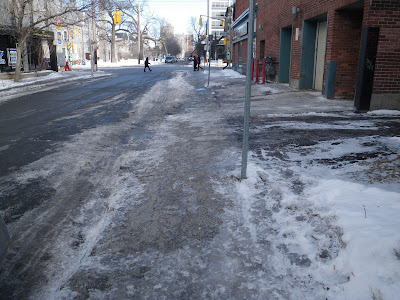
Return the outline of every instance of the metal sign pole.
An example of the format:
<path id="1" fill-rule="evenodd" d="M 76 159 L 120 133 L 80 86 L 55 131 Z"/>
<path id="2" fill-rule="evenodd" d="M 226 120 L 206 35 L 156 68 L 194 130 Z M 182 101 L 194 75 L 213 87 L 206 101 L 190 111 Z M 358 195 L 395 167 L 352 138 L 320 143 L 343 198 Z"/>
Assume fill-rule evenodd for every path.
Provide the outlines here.
<path id="1" fill-rule="evenodd" d="M 249 0 L 249 7 L 248 26 L 247 49 L 246 72 L 246 85 L 245 96 L 244 119 L 243 138 L 242 159 L 241 176 L 241 180 L 246 179 L 248 151 L 249 127 L 250 110 L 251 88 L 252 55 L 253 51 L 253 44 L 254 22 L 254 0 Z"/>
<path id="2" fill-rule="evenodd" d="M 93 78 L 94 61 L 93 44 L 92 37 L 91 39 L 92 34 L 91 21 L 92 21 L 90 17 L 89 18 L 88 22 L 89 24 L 89 33 L 88 31 L 89 38 L 90 50 L 90 54 L 91 72 L 91 77 Z"/>
<path id="3" fill-rule="evenodd" d="M 209 66 L 208 71 L 208 82 L 207 87 L 209 87 L 210 79 L 210 57 L 209 53 L 210 49 L 210 41 L 209 43 L 210 38 L 209 21 L 209 0 L 207 0 L 207 29 L 206 27 L 207 33 L 207 50 L 206 54 L 208 61 Z"/>

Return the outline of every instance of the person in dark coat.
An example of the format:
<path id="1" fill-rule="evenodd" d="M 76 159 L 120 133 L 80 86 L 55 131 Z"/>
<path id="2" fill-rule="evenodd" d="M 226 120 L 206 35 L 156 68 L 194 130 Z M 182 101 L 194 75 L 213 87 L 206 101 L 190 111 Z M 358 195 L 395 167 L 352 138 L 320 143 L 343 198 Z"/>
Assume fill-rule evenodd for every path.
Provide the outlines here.
<path id="1" fill-rule="evenodd" d="M 144 72 L 146 72 L 146 68 L 147 68 L 151 71 L 152 71 L 149 66 L 150 64 L 148 60 L 148 57 L 146 57 L 145 63 Z"/>
<path id="2" fill-rule="evenodd" d="M 199 55 L 197 58 L 197 70 L 199 71 L 200 68 L 203 69 L 201 66 L 201 58 Z"/>
<path id="3" fill-rule="evenodd" d="M 197 67 L 197 58 L 195 55 L 193 61 L 194 67 L 194 71 L 196 71 Z"/>

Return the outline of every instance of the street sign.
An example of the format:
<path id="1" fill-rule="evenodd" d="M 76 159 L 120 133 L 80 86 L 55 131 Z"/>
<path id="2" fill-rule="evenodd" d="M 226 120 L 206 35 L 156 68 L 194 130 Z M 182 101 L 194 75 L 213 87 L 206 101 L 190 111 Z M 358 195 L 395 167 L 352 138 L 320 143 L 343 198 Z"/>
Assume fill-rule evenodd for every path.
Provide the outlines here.
<path id="1" fill-rule="evenodd" d="M 3 58 L 4 54 L 4 51 L 0 51 L 0 64 L 6 64 L 6 60 Z"/>
<path id="2" fill-rule="evenodd" d="M 62 33 L 59 31 L 57 31 L 57 44 L 60 45 L 62 44 Z"/>
<path id="3" fill-rule="evenodd" d="M 17 62 L 17 49 L 13 48 L 7 48 L 8 58 L 8 65 L 11 66 L 15 66 Z"/>
<path id="4" fill-rule="evenodd" d="M 56 20 L 56 25 L 58 30 L 61 30 L 61 20 L 62 19 L 58 18 Z"/>

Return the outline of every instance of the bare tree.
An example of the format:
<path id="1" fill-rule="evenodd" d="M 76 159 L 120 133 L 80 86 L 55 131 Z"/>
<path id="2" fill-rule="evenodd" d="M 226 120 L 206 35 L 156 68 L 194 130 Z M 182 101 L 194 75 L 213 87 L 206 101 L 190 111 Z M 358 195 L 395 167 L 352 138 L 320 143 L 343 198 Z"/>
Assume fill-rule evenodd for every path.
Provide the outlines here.
<path id="1" fill-rule="evenodd" d="M 131 36 L 135 38 L 138 44 L 140 42 L 140 50 L 138 54 L 138 60 L 142 59 L 143 49 L 143 44 L 146 40 L 150 40 L 156 43 L 160 40 L 157 34 L 158 30 L 156 29 L 157 27 L 158 20 L 150 10 L 148 6 L 146 1 L 140 0 L 140 10 L 139 12 L 138 0 L 113 0 L 118 9 L 122 11 L 124 16 L 120 30 L 124 30 L 129 32 Z M 139 14 L 140 16 L 140 30 L 139 27 Z"/>
<path id="2" fill-rule="evenodd" d="M 116 37 L 115 37 L 117 30 L 117 26 L 121 26 L 114 23 L 114 12 L 117 8 L 117 7 L 112 0 L 99 0 L 99 31 L 98 36 L 99 40 L 103 42 L 104 58 L 105 60 L 106 56 L 106 43 L 111 43 L 111 62 L 117 62 L 116 55 Z M 109 28 L 111 28 L 111 35 L 109 29 Z"/>
<path id="3" fill-rule="evenodd" d="M 206 30 L 206 26 L 204 25 L 200 25 L 199 19 L 196 17 L 191 16 L 190 21 L 190 26 L 192 33 L 194 37 L 194 44 L 196 53 L 201 56 L 205 56 L 205 52 L 203 43 L 201 42 L 206 38 L 205 34 Z"/>
<path id="4" fill-rule="evenodd" d="M 6 29 L 13 33 L 17 41 L 17 60 L 15 68 L 15 74 L 14 81 L 17 82 L 20 80 L 20 76 L 22 53 L 25 50 L 24 47 L 28 38 L 34 34 L 46 29 L 51 25 L 56 25 L 56 17 L 66 17 L 65 20 L 72 21 L 71 25 L 79 22 L 79 16 L 72 18 L 67 18 L 66 16 L 77 13 L 86 9 L 90 5 L 87 5 L 85 0 L 81 1 L 81 6 L 72 6 L 72 5 L 61 7 L 60 2 L 48 1 L 41 7 L 35 0 L 13 0 L 9 1 L 2 1 L 2 12 L 10 15 L 10 23 L 6 25 L 0 25 L 0 29 Z"/>
<path id="5" fill-rule="evenodd" d="M 204 37 L 206 26 L 204 25 L 200 25 L 199 19 L 196 17 L 191 16 L 189 23 L 191 31 L 192 32 L 194 36 L 194 40 L 195 44 L 201 42 L 203 35 Z"/>
<path id="6" fill-rule="evenodd" d="M 176 38 L 174 37 L 167 37 L 165 41 L 166 47 L 168 49 L 168 53 L 165 54 L 168 55 L 174 55 L 174 56 L 178 55 L 181 51 L 181 47 L 178 42 Z M 167 51 L 166 49 L 165 51 Z"/>
<path id="7" fill-rule="evenodd" d="M 137 41 L 140 42 L 139 39 L 141 32 L 141 28 L 139 28 L 139 21 L 141 10 L 143 9 L 143 5 L 141 9 L 137 0 L 114 0 L 114 4 L 118 7 L 118 9 L 122 11 L 124 16 L 124 20 L 123 22 L 125 30 L 132 35 L 136 36 Z M 139 56 L 139 62 L 140 60 L 140 50 L 138 54 Z"/>

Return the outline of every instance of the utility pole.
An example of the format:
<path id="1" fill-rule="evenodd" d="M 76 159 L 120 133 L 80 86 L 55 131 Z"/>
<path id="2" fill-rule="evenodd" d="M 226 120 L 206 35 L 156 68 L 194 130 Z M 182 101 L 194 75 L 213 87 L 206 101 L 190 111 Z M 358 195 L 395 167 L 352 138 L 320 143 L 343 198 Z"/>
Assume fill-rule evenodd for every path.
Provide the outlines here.
<path id="1" fill-rule="evenodd" d="M 208 82 L 207 87 L 209 87 L 210 79 L 210 56 L 209 51 L 210 53 L 209 42 L 209 0 L 207 0 L 207 25 L 206 29 L 207 43 L 207 47 L 206 56 L 208 60 L 208 66 L 209 64 L 208 73 Z"/>
<path id="2" fill-rule="evenodd" d="M 95 4 L 95 0 L 93 0 L 91 1 L 92 5 L 92 24 L 93 42 L 93 54 L 92 59 L 94 63 L 93 68 L 94 71 L 97 71 L 97 50 L 96 31 L 96 18 L 95 14 L 96 14 Z"/>
<path id="3" fill-rule="evenodd" d="M 138 64 L 140 64 L 140 57 L 141 41 L 140 24 L 140 0 L 138 0 L 138 26 L 137 30 L 138 42 Z"/>
<path id="4" fill-rule="evenodd" d="M 92 78 L 93 77 L 94 63 L 94 57 L 93 46 L 93 42 L 91 36 L 91 20 L 90 15 L 88 19 L 89 25 L 89 30 L 88 34 L 89 38 L 90 52 L 91 74 Z"/>
<path id="5" fill-rule="evenodd" d="M 244 117 L 243 140 L 242 157 L 241 176 L 241 180 L 248 178 L 246 174 L 247 168 L 248 149 L 249 129 L 250 108 L 251 90 L 251 78 L 252 66 L 253 44 L 254 22 L 254 0 L 249 0 L 249 13 L 248 26 L 247 49 L 246 74 L 246 83 L 245 98 Z"/>

